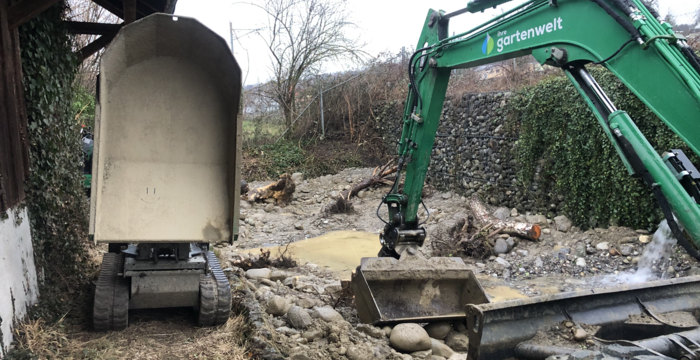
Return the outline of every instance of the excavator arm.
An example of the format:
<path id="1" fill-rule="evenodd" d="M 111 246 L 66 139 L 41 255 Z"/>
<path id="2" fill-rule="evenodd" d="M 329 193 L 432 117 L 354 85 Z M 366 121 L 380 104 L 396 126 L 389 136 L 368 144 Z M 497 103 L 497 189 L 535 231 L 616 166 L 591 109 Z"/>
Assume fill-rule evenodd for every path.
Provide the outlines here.
<path id="1" fill-rule="evenodd" d="M 363 258 L 352 279 L 356 308 L 362 321 L 376 325 L 404 322 L 425 323 L 453 321 L 466 327 L 469 360 L 516 358 L 543 359 L 553 355 L 580 354 L 581 342 L 572 347 L 549 346 L 529 341 L 539 333 L 567 321 L 600 327 L 595 337 L 610 338 L 614 343 L 635 346 L 649 354 L 687 358 L 694 356 L 689 344 L 699 347 L 700 333 L 697 329 L 683 332 L 677 326 L 662 334 L 651 333 L 649 327 L 633 320 L 651 313 L 697 312 L 700 307 L 700 276 L 651 282 L 491 303 L 474 274 L 461 258 L 433 257 L 427 260 L 418 249 L 427 236 L 417 215 L 451 70 L 477 66 L 531 54 L 541 63 L 561 68 L 582 96 L 615 148 L 629 174 L 643 179 L 655 196 L 676 238 L 694 257 L 700 257 L 695 246 L 700 243 L 700 174 L 680 150 L 672 150 L 661 155 L 653 148 L 626 112 L 616 108 L 585 67 L 599 63 L 611 71 L 696 153 L 700 156 L 700 62 L 685 41 L 638 0 L 532 0 L 462 34 L 448 37 L 449 19 L 464 12 L 478 12 L 511 0 L 471 0 L 465 9 L 450 14 L 429 10 L 415 53 L 409 60 L 410 91 L 405 106 L 399 152 L 397 181 L 381 202 L 388 206 L 389 217 L 380 239 L 383 248 L 377 258 Z M 604 354 L 620 354 L 605 341 L 596 344 Z M 403 191 L 397 186 L 402 172 L 405 176 Z M 658 345 L 674 342 L 674 347 Z"/>
<path id="2" fill-rule="evenodd" d="M 383 201 L 389 208 L 389 218 L 380 239 L 383 246 L 380 256 L 398 257 L 404 250 L 421 246 L 426 236 L 417 216 L 422 192 L 450 75 L 452 69 L 473 67 L 531 54 L 541 63 L 561 68 L 583 97 L 613 145 L 630 175 L 641 177 L 653 192 L 678 241 L 695 257 L 700 257 L 695 246 L 700 243 L 700 198 L 696 181 L 700 176 L 685 155 L 676 150 L 659 155 L 625 111 L 617 109 L 586 69 L 586 65 L 601 64 L 611 71 L 696 153 L 700 156 L 700 63 L 682 36 L 677 34 L 638 0 L 532 0 L 464 33 L 448 37 L 449 19 L 465 12 L 478 12 L 511 0 L 472 0 L 465 9 L 449 14 L 434 10 L 429 11 L 415 52 L 409 62 L 410 91 L 405 105 L 402 134 L 399 143 L 399 174 L 405 172 L 404 188 L 400 193 L 397 182 Z"/>

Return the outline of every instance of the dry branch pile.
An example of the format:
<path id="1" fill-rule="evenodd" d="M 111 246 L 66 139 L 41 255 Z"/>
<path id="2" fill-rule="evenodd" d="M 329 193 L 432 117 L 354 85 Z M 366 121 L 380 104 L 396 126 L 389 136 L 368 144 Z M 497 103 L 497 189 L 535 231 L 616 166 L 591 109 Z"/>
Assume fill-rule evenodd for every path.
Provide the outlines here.
<path id="1" fill-rule="evenodd" d="M 352 196 L 357 196 L 359 191 L 378 185 L 391 185 L 390 181 L 392 181 L 396 178 L 388 176 L 397 172 L 397 166 L 391 166 L 394 160 L 390 161 L 381 168 L 377 167 L 375 168 L 371 177 L 362 181 L 351 188 L 351 189 L 343 191 L 343 192 L 340 196 L 348 201 Z"/>
<path id="2" fill-rule="evenodd" d="M 289 244 L 283 247 L 281 245 L 278 249 L 278 253 L 275 258 L 271 256 L 271 251 L 269 250 L 260 249 L 260 255 L 253 255 L 246 258 L 236 259 L 231 264 L 244 270 L 264 268 L 273 267 L 283 269 L 297 266 L 297 261 L 293 260 L 292 255 L 288 248 Z"/>
<path id="3" fill-rule="evenodd" d="M 350 200 L 351 196 L 356 196 L 362 190 L 378 185 L 391 185 L 391 183 L 396 178 L 389 176 L 397 172 L 397 166 L 391 166 L 393 161 L 390 161 L 382 167 L 376 167 L 373 172 L 371 177 L 367 178 L 356 184 L 349 189 L 344 191 L 339 195 L 337 196 L 336 200 L 324 208 L 324 212 L 328 214 L 350 213 L 354 211 L 354 208 Z"/>

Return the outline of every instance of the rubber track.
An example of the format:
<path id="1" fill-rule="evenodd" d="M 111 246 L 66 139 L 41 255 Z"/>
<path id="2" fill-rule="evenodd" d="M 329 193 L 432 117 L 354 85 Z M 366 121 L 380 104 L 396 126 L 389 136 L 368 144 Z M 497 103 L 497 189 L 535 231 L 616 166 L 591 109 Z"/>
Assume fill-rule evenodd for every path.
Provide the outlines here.
<path id="1" fill-rule="evenodd" d="M 200 291 L 200 301 L 197 325 L 201 327 L 206 327 L 215 326 L 216 318 L 218 299 L 218 293 L 216 289 L 216 281 L 209 275 L 201 275 L 199 283 Z"/>
<path id="2" fill-rule="evenodd" d="M 228 279 L 222 270 L 215 254 L 211 251 L 206 251 L 206 258 L 210 270 L 210 274 L 216 282 L 217 296 L 216 316 L 215 323 L 217 325 L 225 324 L 229 319 L 231 308 L 231 289 Z"/>
<path id="3" fill-rule="evenodd" d="M 125 330 L 128 326 L 128 312 L 130 288 L 129 283 L 129 279 L 116 275 L 114 284 L 113 307 L 113 317 L 112 330 Z M 117 262 L 117 273 L 124 269 L 124 254 L 119 254 Z"/>
<path id="4" fill-rule="evenodd" d="M 106 331 L 112 329 L 113 309 L 114 283 L 117 275 L 118 254 L 112 253 L 104 254 L 96 286 L 93 309 L 93 326 L 95 331 Z"/>
<path id="5" fill-rule="evenodd" d="M 124 258 L 123 254 L 108 253 L 104 255 L 95 291 L 95 295 L 93 309 L 93 326 L 95 331 L 122 330 L 128 326 L 128 314 L 129 290 L 128 279 L 118 276 L 119 271 L 123 268 Z"/>

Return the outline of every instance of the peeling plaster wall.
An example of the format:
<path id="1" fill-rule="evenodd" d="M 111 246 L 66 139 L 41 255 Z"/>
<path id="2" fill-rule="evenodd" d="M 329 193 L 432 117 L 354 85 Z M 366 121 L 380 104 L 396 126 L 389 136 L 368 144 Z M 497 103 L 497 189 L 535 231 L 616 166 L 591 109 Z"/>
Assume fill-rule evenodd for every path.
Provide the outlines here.
<path id="1" fill-rule="evenodd" d="M 8 219 L 0 220 L 0 348 L 0 359 L 7 352 L 12 341 L 12 325 L 26 316 L 29 307 L 36 303 L 38 295 L 38 286 L 31 239 L 29 221 L 26 209 L 16 210 L 9 209 L 6 213 Z"/>

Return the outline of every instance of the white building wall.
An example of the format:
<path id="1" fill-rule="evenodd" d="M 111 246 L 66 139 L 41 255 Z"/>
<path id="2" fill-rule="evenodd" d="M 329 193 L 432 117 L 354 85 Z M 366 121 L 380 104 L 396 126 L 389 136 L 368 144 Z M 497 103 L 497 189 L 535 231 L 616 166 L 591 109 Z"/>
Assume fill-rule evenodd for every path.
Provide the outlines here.
<path id="1" fill-rule="evenodd" d="M 38 292 L 37 276 L 34 261 L 29 221 L 26 208 L 21 210 L 10 210 L 6 211 L 7 219 L 0 221 L 0 359 L 7 352 L 12 341 L 12 327 L 16 321 L 20 321 L 26 316 L 28 308 L 37 302 Z"/>

